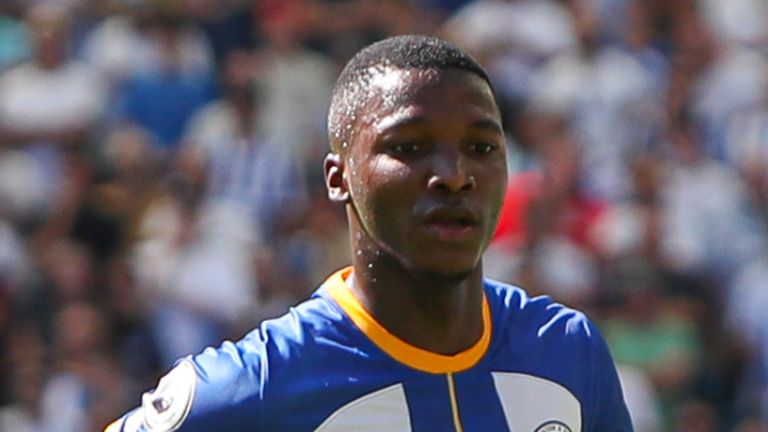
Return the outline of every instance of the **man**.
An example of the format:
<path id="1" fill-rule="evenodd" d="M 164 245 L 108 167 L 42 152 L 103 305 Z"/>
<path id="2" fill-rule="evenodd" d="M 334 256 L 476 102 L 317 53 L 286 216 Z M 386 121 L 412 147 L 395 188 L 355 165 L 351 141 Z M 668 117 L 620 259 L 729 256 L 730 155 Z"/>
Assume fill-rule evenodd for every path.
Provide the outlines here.
<path id="1" fill-rule="evenodd" d="M 468 55 L 441 40 L 420 36 L 400 36 L 377 43 L 358 53 L 344 69 L 335 87 L 329 118 L 331 150 L 323 165 L 330 199 L 347 206 L 354 265 L 331 276 L 312 297 L 278 320 L 268 321 L 235 345 L 229 342 L 180 361 L 155 390 L 144 395 L 141 407 L 114 423 L 107 431 L 508 431 L 632 431 L 614 367 L 601 336 L 584 315 L 542 298 L 531 299 L 520 289 L 483 279 L 481 257 L 493 233 L 506 184 L 505 148 L 499 113 L 487 75 Z"/>

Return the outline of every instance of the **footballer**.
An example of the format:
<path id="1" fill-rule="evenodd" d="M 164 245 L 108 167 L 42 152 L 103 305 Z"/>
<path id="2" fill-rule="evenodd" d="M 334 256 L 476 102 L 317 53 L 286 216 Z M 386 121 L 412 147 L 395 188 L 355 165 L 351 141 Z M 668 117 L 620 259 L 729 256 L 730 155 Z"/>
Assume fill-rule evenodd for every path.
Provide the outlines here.
<path id="1" fill-rule="evenodd" d="M 546 297 L 531 298 L 521 289 L 483 278 L 482 255 L 494 231 L 507 181 L 505 140 L 492 86 L 484 69 L 466 53 L 441 39 L 424 36 L 396 36 L 362 49 L 345 67 L 334 88 L 328 120 L 330 151 L 323 164 L 329 199 L 346 208 L 353 259 L 350 266 L 331 275 L 310 298 L 277 319 L 265 322 L 238 342 L 228 342 L 180 360 L 155 389 L 143 394 L 140 406 L 108 426 L 107 432 L 232 431 L 495 431 L 536 432 L 632 432 L 632 428 L 613 361 L 597 328 L 581 313 L 555 303 Z"/>

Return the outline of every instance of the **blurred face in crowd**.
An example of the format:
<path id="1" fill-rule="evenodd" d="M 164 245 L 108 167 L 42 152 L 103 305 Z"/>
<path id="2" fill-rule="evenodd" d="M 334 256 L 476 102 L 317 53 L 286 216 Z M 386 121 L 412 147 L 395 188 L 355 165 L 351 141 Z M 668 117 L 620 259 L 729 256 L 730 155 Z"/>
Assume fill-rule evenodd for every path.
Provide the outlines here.
<path id="1" fill-rule="evenodd" d="M 64 10 L 50 5 L 43 5 L 31 9 L 27 16 L 27 21 L 30 27 L 34 44 L 35 54 L 38 65 L 44 69 L 55 69 L 62 63 L 65 57 L 65 51 L 67 42 L 68 22 Z"/>
<path id="2" fill-rule="evenodd" d="M 494 230 L 506 185 L 505 143 L 498 109 L 488 84 L 475 74 L 459 70 L 406 70 L 390 68 L 372 76 L 371 85 L 376 88 L 347 128 L 354 128 L 349 147 L 344 152 L 343 189 L 348 208 L 356 248 L 384 253 L 394 258 L 407 270 L 445 276 L 464 275 L 476 268 Z"/>
<path id="3" fill-rule="evenodd" d="M 66 306 L 58 312 L 55 318 L 56 328 L 55 342 L 57 351 L 62 358 L 73 360 L 82 358 L 84 356 L 102 351 L 107 347 L 108 341 L 107 329 L 108 323 L 103 314 L 96 306 L 85 302 L 75 302 Z"/>
<path id="4" fill-rule="evenodd" d="M 59 301 L 64 302 L 86 298 L 89 294 L 93 284 L 94 270 L 92 257 L 87 247 L 72 241 L 63 240 L 52 245 L 46 253 L 46 273 L 49 278 L 56 297 Z"/>
<path id="5" fill-rule="evenodd" d="M 39 361 L 17 363 L 11 370 L 10 379 L 10 386 L 13 399 L 29 410 L 32 411 L 33 415 L 37 415 L 37 410 L 41 399 L 45 378 L 45 372 L 44 365 Z"/>

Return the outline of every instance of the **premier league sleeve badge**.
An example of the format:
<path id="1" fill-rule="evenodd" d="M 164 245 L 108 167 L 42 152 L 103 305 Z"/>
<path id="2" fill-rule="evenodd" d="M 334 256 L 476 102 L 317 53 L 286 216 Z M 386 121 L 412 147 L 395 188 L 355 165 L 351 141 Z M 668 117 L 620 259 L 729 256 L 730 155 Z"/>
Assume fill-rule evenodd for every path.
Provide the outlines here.
<path id="1" fill-rule="evenodd" d="M 145 425 L 150 432 L 171 432 L 176 431 L 187 417 L 191 409 L 197 378 L 194 367 L 190 362 L 185 360 L 180 363 L 161 379 L 155 390 L 145 393 L 142 397 L 142 407 Z"/>

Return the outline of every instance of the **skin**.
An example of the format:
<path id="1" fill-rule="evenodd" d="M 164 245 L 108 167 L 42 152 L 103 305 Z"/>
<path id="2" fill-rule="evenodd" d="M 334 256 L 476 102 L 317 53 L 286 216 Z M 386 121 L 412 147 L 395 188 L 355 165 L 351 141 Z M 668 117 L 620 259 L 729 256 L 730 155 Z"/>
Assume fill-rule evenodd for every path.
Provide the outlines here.
<path id="1" fill-rule="evenodd" d="M 370 80 L 375 89 L 363 104 L 352 124 L 353 133 L 345 150 L 327 155 L 324 168 L 330 200 L 346 205 L 353 249 L 353 275 L 346 281 L 359 300 L 382 325 L 399 338 L 415 346 L 441 354 L 455 354 L 472 346 L 482 335 L 482 307 L 483 289 L 481 257 L 491 238 L 502 202 L 507 177 L 504 140 L 499 112 L 488 84 L 475 74 L 460 70 L 406 70 L 390 68 Z"/>

